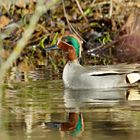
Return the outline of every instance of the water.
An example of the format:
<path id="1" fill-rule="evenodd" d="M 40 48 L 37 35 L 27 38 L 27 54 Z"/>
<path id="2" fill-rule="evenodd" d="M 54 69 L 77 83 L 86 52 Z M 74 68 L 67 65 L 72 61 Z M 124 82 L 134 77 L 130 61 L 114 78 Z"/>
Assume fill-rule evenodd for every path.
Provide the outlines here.
<path id="1" fill-rule="evenodd" d="M 140 89 L 136 88 L 127 89 L 99 90 L 82 90 L 80 91 L 64 90 L 62 81 L 47 81 L 41 81 L 29 82 L 25 82 L 14 85 L 13 88 L 4 86 L 0 88 L 0 139 L 5 140 L 78 140 L 84 140 L 82 139 L 91 140 L 130 140 L 139 139 L 140 135 L 139 131 L 140 127 Z"/>

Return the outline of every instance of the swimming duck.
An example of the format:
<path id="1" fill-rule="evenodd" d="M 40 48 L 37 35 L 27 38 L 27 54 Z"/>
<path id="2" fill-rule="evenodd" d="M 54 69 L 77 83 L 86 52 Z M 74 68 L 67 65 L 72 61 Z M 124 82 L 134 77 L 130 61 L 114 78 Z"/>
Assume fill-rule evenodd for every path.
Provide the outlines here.
<path id="1" fill-rule="evenodd" d="M 82 43 L 79 38 L 75 35 L 74 34 L 71 34 L 64 36 L 59 39 L 56 45 L 46 48 L 47 51 L 58 48 L 62 49 L 65 52 L 67 52 L 68 60 L 69 60 L 65 66 L 63 72 L 63 80 L 65 88 L 74 89 L 92 89 L 97 88 L 95 89 L 104 88 L 112 88 L 136 86 L 138 82 L 140 79 L 140 75 L 139 71 L 140 69 L 140 65 L 138 64 L 131 64 L 127 65 L 123 64 L 113 65 L 109 65 L 101 66 L 101 65 L 90 67 L 85 67 L 81 65 L 80 66 L 79 59 L 81 56 L 82 47 Z"/>

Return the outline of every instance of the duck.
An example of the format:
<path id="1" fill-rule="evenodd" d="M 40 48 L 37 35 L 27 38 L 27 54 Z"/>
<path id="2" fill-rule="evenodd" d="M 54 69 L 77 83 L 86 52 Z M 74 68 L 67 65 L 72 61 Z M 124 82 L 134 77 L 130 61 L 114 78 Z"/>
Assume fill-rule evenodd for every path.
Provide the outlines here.
<path id="1" fill-rule="evenodd" d="M 70 135 L 74 137 L 78 137 L 84 130 L 84 121 L 83 116 L 81 112 L 73 111 L 75 112 L 68 112 L 67 115 L 68 113 L 67 117 L 68 115 L 67 121 L 63 122 L 45 122 L 45 127 L 51 129 L 51 128 L 55 128 L 57 131 L 57 129 L 62 132 L 62 131 L 65 132 L 69 132 Z"/>
<path id="2" fill-rule="evenodd" d="M 105 105 L 107 107 L 108 105 L 108 107 L 121 104 L 121 103 L 126 101 L 128 96 L 130 95 L 131 96 L 132 90 L 133 92 L 135 88 L 129 88 L 131 89 L 123 88 L 118 88 L 114 89 L 114 88 L 112 89 L 105 89 L 83 90 L 77 90 L 65 89 L 64 92 L 64 99 L 65 107 L 66 107 L 68 111 L 69 108 L 72 112 L 73 110 L 75 111 L 76 109 L 79 110 L 87 105 L 96 105 L 100 106 Z"/>
<path id="3" fill-rule="evenodd" d="M 86 66 L 82 66 L 79 61 L 81 57 L 82 47 L 82 42 L 77 35 L 73 34 L 69 34 L 63 36 L 59 38 L 56 44 L 52 46 L 46 48 L 46 51 L 48 51 L 56 49 L 61 49 L 65 52 L 66 52 L 68 59 L 68 61 L 65 66 L 64 65 L 62 80 L 63 78 L 64 87 L 67 89 L 81 90 L 86 89 L 102 89 L 115 88 L 119 88 L 137 86 L 140 80 L 140 65 L 138 64 L 124 64 L 108 65 L 104 65 Z"/>

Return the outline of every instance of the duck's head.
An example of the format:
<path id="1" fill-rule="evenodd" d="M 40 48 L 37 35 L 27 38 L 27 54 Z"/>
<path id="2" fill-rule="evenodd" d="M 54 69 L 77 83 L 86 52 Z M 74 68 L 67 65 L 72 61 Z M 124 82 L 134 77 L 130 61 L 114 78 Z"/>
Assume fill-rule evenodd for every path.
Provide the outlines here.
<path id="1" fill-rule="evenodd" d="M 67 52 L 68 56 L 68 58 L 70 61 L 74 61 L 79 59 L 81 57 L 82 45 L 82 41 L 80 41 L 80 40 L 76 35 L 70 34 L 65 36 L 64 36 L 59 39 L 57 43 L 57 44 L 47 48 L 46 50 L 50 50 L 54 49 L 59 48 L 66 52 Z"/>

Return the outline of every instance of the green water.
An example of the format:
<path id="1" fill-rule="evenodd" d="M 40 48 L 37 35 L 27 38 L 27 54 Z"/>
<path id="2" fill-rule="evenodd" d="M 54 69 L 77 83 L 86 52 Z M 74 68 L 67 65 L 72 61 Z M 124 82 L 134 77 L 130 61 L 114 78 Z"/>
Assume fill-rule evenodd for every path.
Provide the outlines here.
<path id="1" fill-rule="evenodd" d="M 139 131 L 140 129 L 140 96 L 138 88 L 126 89 L 117 89 L 101 91 L 102 90 L 83 91 L 85 90 L 78 91 L 64 90 L 62 81 L 35 81 L 37 82 L 15 84 L 12 89 L 4 86 L 0 88 L 0 139 L 5 140 L 113 140 L 130 140 L 139 139 L 140 135 Z M 69 129 L 62 130 L 62 125 L 66 125 L 68 128 L 68 124 L 71 123 L 69 119 L 70 115 L 74 115 L 78 118 L 76 124 L 73 128 Z"/>

